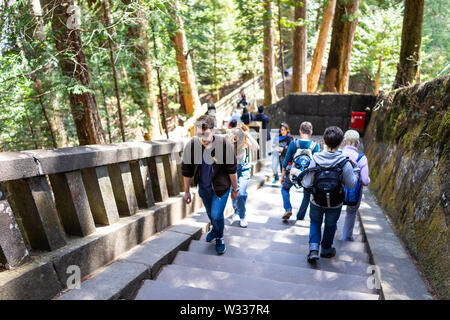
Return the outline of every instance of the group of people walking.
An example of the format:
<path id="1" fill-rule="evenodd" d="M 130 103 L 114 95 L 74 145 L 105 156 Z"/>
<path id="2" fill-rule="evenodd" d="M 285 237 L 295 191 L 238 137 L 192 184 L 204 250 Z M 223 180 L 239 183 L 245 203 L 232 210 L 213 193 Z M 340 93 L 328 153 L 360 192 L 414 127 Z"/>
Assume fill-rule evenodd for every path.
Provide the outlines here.
<path id="1" fill-rule="evenodd" d="M 301 122 L 299 132 L 300 138 L 296 139 L 291 135 L 289 126 L 284 122 L 280 125 L 278 134 L 272 140 L 271 145 L 272 167 L 274 171 L 274 183 L 281 182 L 281 195 L 284 211 L 282 221 L 287 222 L 291 216 L 293 208 L 290 197 L 290 190 L 294 186 L 303 188 L 303 198 L 295 219 L 303 221 L 309 205 L 310 209 L 310 226 L 308 262 L 313 263 L 321 257 L 330 258 L 336 255 L 336 249 L 332 246 L 343 204 L 347 205 L 345 221 L 341 240 L 353 241 L 353 229 L 361 199 L 363 186 L 367 186 L 369 182 L 367 157 L 358 153 L 359 133 L 354 130 L 349 130 L 344 133 L 339 127 L 333 126 L 326 129 L 323 136 L 323 151 L 318 144 L 311 140 L 313 129 L 311 122 Z M 216 252 L 220 255 L 226 251 L 224 236 L 224 211 L 230 193 L 234 210 L 233 221 L 239 221 L 240 227 L 247 227 L 246 211 L 247 189 L 251 174 L 251 165 L 248 158 L 248 149 L 258 150 L 260 146 L 251 135 L 247 124 L 242 121 L 230 121 L 230 126 L 226 135 L 218 135 L 215 131 L 215 119 L 207 114 L 198 118 L 195 125 L 197 134 L 186 145 L 183 156 L 182 171 L 184 178 L 185 194 L 184 198 L 187 203 L 191 203 L 190 186 L 193 178 L 212 226 L 206 237 L 207 242 L 215 241 Z M 268 116 L 264 117 L 262 106 L 258 111 L 268 133 L 267 138 L 271 141 L 268 127 Z M 325 223 L 323 234 L 321 228 L 323 222 Z"/>

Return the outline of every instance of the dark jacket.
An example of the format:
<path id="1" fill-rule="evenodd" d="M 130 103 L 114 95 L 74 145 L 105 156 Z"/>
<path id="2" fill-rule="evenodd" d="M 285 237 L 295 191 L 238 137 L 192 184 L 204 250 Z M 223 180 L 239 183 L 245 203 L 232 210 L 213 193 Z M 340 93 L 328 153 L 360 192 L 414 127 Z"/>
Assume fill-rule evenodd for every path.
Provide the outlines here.
<path id="1" fill-rule="evenodd" d="M 252 116 L 253 121 L 261 121 L 262 123 L 262 129 L 266 129 L 267 131 L 267 141 L 271 140 L 270 130 L 268 127 L 268 123 L 270 120 L 269 116 L 265 114 L 259 113 L 257 113 L 253 118 Z"/>
<path id="2" fill-rule="evenodd" d="M 220 197 L 230 189 L 231 185 L 231 181 L 229 175 L 237 173 L 237 160 L 233 146 L 224 136 L 215 135 L 212 148 L 210 149 L 210 155 L 213 162 L 212 166 L 213 170 L 212 181 L 212 187 L 217 196 Z M 204 152 L 208 152 L 201 143 L 198 137 L 193 137 L 187 144 L 184 149 L 181 170 L 184 177 L 194 178 L 194 185 L 197 185 L 200 179 L 201 171 L 202 156 Z"/>

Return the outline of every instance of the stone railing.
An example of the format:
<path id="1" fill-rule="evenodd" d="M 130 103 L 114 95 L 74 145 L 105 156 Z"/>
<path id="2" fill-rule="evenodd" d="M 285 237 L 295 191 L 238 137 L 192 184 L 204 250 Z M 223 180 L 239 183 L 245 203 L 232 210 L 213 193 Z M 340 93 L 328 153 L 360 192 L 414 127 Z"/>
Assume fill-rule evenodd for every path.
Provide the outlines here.
<path id="1" fill-rule="evenodd" d="M 194 187 L 191 204 L 187 205 L 183 199 L 183 179 L 181 173 L 181 155 L 185 141 L 160 140 L 148 142 L 135 142 L 106 145 L 92 145 L 61 149 L 0 153 L 0 299 L 49 299 L 66 287 L 71 265 L 79 268 L 81 277 L 88 275 L 150 237 L 193 213 L 202 206 Z M 252 151 L 249 156 L 252 163 L 257 163 L 261 155 Z"/>
<path id="2" fill-rule="evenodd" d="M 216 112 L 216 119 L 219 126 L 221 125 L 223 120 L 227 120 L 230 118 L 233 111 L 236 107 L 241 98 L 240 92 L 244 92 L 246 96 L 249 103 L 256 103 L 256 95 L 261 86 L 264 78 L 260 75 L 247 81 L 241 86 L 230 93 L 218 101 L 215 106 L 217 111 Z"/>

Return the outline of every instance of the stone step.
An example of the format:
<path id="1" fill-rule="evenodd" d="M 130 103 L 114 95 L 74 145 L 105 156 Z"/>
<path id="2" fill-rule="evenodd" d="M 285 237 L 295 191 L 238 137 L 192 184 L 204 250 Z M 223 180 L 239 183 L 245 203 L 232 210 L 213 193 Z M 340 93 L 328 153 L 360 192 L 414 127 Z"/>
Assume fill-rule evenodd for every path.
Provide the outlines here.
<path id="1" fill-rule="evenodd" d="M 217 290 L 205 289 L 198 288 L 187 286 L 181 286 L 163 281 L 155 280 L 146 280 L 140 289 L 135 299 L 136 300 L 255 300 L 260 298 L 250 294 L 234 293 L 230 293 Z"/>
<path id="2" fill-rule="evenodd" d="M 247 219 L 249 228 L 262 228 L 279 231 L 284 230 L 295 229 L 289 232 L 304 232 L 304 230 L 297 230 L 298 228 L 309 229 L 310 224 L 309 221 L 294 221 L 290 219 L 288 223 L 284 223 L 281 218 L 279 219 L 269 218 L 262 216 L 247 215 Z M 234 224 L 236 225 L 240 223 L 236 222 L 233 222 L 231 216 L 225 220 L 226 225 L 230 225 Z M 359 224 L 355 226 L 354 235 L 356 236 L 360 234 Z M 338 223 L 336 232 L 338 233 L 342 230 L 342 226 Z M 324 224 L 322 224 L 322 229 L 324 228 Z"/>
<path id="3" fill-rule="evenodd" d="M 300 234 L 294 234 L 298 236 L 298 241 L 294 242 L 288 238 L 283 238 L 280 236 L 280 241 L 276 241 L 266 240 L 264 234 L 265 230 L 260 228 L 252 229 L 260 233 L 257 240 L 248 238 L 244 240 L 247 245 L 254 246 L 260 244 L 264 247 L 271 244 L 274 244 L 278 250 L 284 251 L 291 252 L 295 251 L 295 246 L 290 246 L 294 243 L 298 243 L 306 245 L 310 244 L 309 243 L 309 236 Z M 335 246 L 337 250 L 341 250 L 354 252 L 365 253 L 367 252 L 366 247 L 366 243 L 355 241 L 346 241 L 338 240 L 335 238 L 333 242 L 333 246 Z M 230 236 L 225 233 L 224 236 L 225 239 L 229 238 Z M 241 228 L 243 229 L 252 230 L 249 223 L 249 228 Z M 201 239 L 205 239 L 206 235 L 207 234 L 203 234 Z M 275 232 L 269 232 L 266 232 L 272 234 Z M 250 233 L 253 231 L 247 231 Z M 232 234 L 231 237 L 234 237 Z M 257 234 L 255 231 L 255 235 Z"/>
<path id="4" fill-rule="evenodd" d="M 205 255 L 187 251 L 180 251 L 174 260 L 172 264 L 194 267 L 216 271 L 220 271 L 243 275 L 247 275 L 255 277 L 268 279 L 285 282 L 318 286 L 339 290 L 345 290 L 376 294 L 376 292 L 367 288 L 367 276 L 365 277 L 311 269 L 289 266 L 273 263 L 257 262 L 250 259 L 235 258 L 224 256 Z"/>
<path id="5" fill-rule="evenodd" d="M 259 247 L 253 246 L 247 246 L 242 239 L 247 239 L 242 237 L 237 241 L 233 239 L 225 240 L 227 247 L 225 254 L 226 257 L 233 257 L 243 259 L 251 259 L 260 262 L 264 262 L 280 264 L 312 269 L 365 276 L 369 264 L 359 261 L 350 261 L 352 256 L 348 253 L 343 253 L 338 250 L 336 256 L 330 259 L 325 258 L 321 258 L 314 264 L 307 263 L 307 248 L 300 249 L 300 244 L 297 252 L 280 251 L 266 244 Z M 189 247 L 189 251 L 202 254 L 217 255 L 214 244 L 208 243 L 204 241 L 192 241 Z M 342 256 L 347 255 L 347 257 Z"/>
<path id="6" fill-rule="evenodd" d="M 82 282 L 79 289 L 73 289 L 66 292 L 56 299 L 58 300 L 114 300 L 123 297 L 130 297 L 137 288 L 140 281 L 149 277 L 149 267 L 143 264 L 124 261 L 117 261 L 105 267 L 98 271 L 90 278 Z"/>
<path id="7" fill-rule="evenodd" d="M 173 264 L 165 267 L 158 277 L 158 281 L 164 281 L 176 286 L 186 286 L 232 293 L 238 292 L 244 294 L 254 295 L 260 298 L 277 300 L 318 299 L 346 300 L 349 299 L 374 300 L 378 299 L 378 295 L 342 290 L 336 290 L 315 286 L 282 282 L 250 276 L 218 271 L 213 271 L 199 268 L 187 267 Z"/>
<path id="8" fill-rule="evenodd" d="M 294 224 L 288 224 L 282 223 L 278 224 L 272 223 L 265 223 L 250 221 L 252 219 L 247 219 L 248 227 L 244 228 L 240 227 L 239 221 L 233 221 L 230 218 L 226 223 L 225 221 L 226 226 L 234 227 L 238 227 L 243 229 L 252 230 L 258 230 L 259 233 L 263 234 L 267 232 L 276 232 L 282 234 L 289 234 L 309 237 L 310 228 L 301 226 Z M 365 238 L 358 230 L 358 234 L 355 233 L 353 234 L 354 242 L 365 242 Z M 337 241 L 342 241 L 342 234 L 339 228 L 336 231 L 334 239 Z M 322 225 L 322 236 L 324 231 L 324 225 Z"/>
<path id="9" fill-rule="evenodd" d="M 251 210 L 251 208 L 247 207 L 247 212 L 246 217 L 249 222 L 269 223 L 271 224 L 282 225 L 287 227 L 292 226 L 300 227 L 309 228 L 310 224 L 309 213 L 305 214 L 305 219 L 296 221 L 296 210 L 287 222 L 287 223 L 282 220 L 283 212 L 278 212 L 274 213 L 270 211 L 259 211 Z M 341 232 L 343 228 L 345 221 L 345 213 L 341 213 L 341 216 L 337 222 L 337 232 Z M 360 229 L 360 225 L 357 219 L 354 226 L 353 233 L 356 236 L 361 234 Z M 322 227 L 325 225 L 322 223 Z"/>
<path id="10" fill-rule="evenodd" d="M 238 236 L 252 239 L 251 241 L 259 242 L 259 240 L 264 240 L 272 242 L 277 242 L 294 245 L 291 252 L 297 253 L 300 245 L 302 248 L 301 252 L 305 254 L 309 253 L 309 233 L 301 235 L 299 234 L 293 234 L 285 232 L 278 232 L 270 230 L 265 230 L 262 233 L 260 229 L 243 228 L 233 225 L 231 226 L 225 226 L 224 238 L 226 239 L 230 236 Z M 359 245 L 351 245 L 343 244 L 344 241 L 334 239 L 334 246 L 341 249 L 338 251 L 344 251 L 353 257 L 350 261 L 358 261 L 369 262 L 369 256 L 367 252 L 357 250 L 362 249 Z M 346 246 L 351 246 L 351 248 L 356 250 L 349 252 L 345 250 Z M 207 234 L 203 234 L 201 240 L 205 240 Z"/>

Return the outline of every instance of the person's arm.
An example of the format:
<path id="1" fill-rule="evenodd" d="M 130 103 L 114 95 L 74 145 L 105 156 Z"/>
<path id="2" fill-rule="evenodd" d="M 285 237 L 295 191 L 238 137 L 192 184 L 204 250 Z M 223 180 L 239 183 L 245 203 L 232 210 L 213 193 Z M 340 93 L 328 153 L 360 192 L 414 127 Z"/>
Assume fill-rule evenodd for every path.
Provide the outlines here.
<path id="1" fill-rule="evenodd" d="M 288 167 L 289 162 L 291 162 L 293 158 L 293 156 L 295 152 L 296 147 L 295 146 L 295 140 L 292 140 L 289 145 L 285 158 L 282 165 L 282 172 L 280 182 L 282 184 L 284 184 L 286 175 L 287 174 L 286 169 L 287 165 Z"/>
<path id="2" fill-rule="evenodd" d="M 349 162 L 347 163 L 346 163 L 343 169 L 343 180 L 344 184 L 347 188 L 351 189 L 355 187 L 359 179 L 360 169 L 358 165 L 354 165 L 350 162 Z"/>
<path id="3" fill-rule="evenodd" d="M 293 159 L 293 157 L 295 153 L 296 146 L 295 145 L 295 140 L 291 141 L 287 150 L 286 156 L 282 165 L 282 166 L 284 170 Z"/>
<path id="4" fill-rule="evenodd" d="M 257 141 L 250 133 L 251 132 L 245 132 L 245 134 L 247 137 L 247 141 L 250 148 L 250 149 L 255 150 L 259 150 L 259 145 Z"/>
<path id="5" fill-rule="evenodd" d="M 363 157 L 359 162 L 361 171 L 360 172 L 360 180 L 362 185 L 365 186 L 369 185 L 370 181 L 368 163 L 367 159 L 364 155 Z"/>
<path id="6" fill-rule="evenodd" d="M 191 178 L 189 177 L 183 177 L 184 181 L 184 193 L 185 191 L 184 199 L 187 204 L 189 204 L 191 203 L 190 186 Z"/>
<path id="7" fill-rule="evenodd" d="M 231 196 L 233 200 L 237 200 L 238 194 L 239 194 L 238 183 L 237 173 L 233 173 L 235 174 L 229 174 L 229 175 L 231 182 L 232 187 Z"/>

